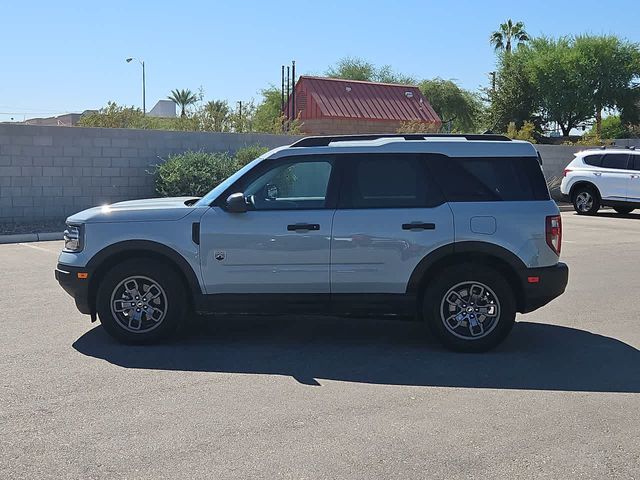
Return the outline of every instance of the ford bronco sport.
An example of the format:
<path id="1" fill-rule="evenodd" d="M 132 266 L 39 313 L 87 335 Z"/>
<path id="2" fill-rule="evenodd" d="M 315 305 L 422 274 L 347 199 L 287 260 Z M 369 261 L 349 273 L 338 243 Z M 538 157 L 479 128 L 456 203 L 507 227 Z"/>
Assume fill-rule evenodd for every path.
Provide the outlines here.
<path id="1" fill-rule="evenodd" d="M 562 231 L 558 208 L 549 195 L 537 153 L 532 144 L 495 135 L 459 135 L 411 134 L 303 138 L 290 146 L 277 148 L 252 161 L 201 198 L 164 198 L 123 202 L 89 209 L 68 218 L 64 245 L 55 274 L 62 287 L 73 296 L 80 312 L 99 318 L 106 331 L 123 342 L 148 343 L 169 337 L 190 313 L 280 313 L 407 317 L 423 320 L 446 347 L 462 351 L 483 351 L 498 345 L 513 328 L 516 312 L 528 313 L 544 305 L 565 291 L 569 268 L 559 261 Z"/>

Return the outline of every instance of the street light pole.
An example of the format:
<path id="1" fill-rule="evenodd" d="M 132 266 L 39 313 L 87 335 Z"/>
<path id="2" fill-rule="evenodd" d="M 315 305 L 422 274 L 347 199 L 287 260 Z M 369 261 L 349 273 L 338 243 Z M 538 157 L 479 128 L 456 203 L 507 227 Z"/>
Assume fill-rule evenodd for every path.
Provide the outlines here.
<path id="1" fill-rule="evenodd" d="M 146 89 L 145 66 L 145 62 L 142 60 L 135 58 L 131 57 L 126 59 L 126 62 L 129 63 L 133 60 L 137 60 L 140 64 L 142 68 L 142 99 L 143 111 L 143 115 L 146 115 Z"/>
<path id="2" fill-rule="evenodd" d="M 144 61 L 141 61 L 142 69 L 142 89 L 143 109 L 143 115 L 146 115 L 146 88 L 145 69 L 145 65 Z"/>

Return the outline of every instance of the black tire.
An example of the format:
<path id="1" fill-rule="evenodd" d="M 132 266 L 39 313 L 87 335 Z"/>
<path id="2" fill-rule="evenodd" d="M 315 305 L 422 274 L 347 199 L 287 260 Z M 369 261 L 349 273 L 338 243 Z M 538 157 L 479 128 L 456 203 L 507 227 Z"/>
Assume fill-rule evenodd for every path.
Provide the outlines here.
<path id="1" fill-rule="evenodd" d="M 450 267 L 439 273 L 435 279 L 428 285 L 424 297 L 423 314 L 431 332 L 449 349 L 462 352 L 482 352 L 492 349 L 502 342 L 513 328 L 516 312 L 516 303 L 513 291 L 503 276 L 498 272 L 487 266 L 478 264 L 464 264 Z M 449 293 L 451 289 L 464 289 L 467 282 L 471 284 L 478 283 L 485 287 L 486 300 L 482 300 L 482 294 L 474 296 L 466 297 L 472 300 L 468 306 L 466 303 L 452 307 L 445 297 L 454 295 Z M 471 320 L 467 321 L 453 318 L 453 322 L 459 321 L 460 326 L 450 330 L 446 325 L 443 310 L 451 314 L 450 319 L 457 311 L 450 312 L 449 308 L 459 308 L 464 304 L 463 315 L 475 315 L 476 333 L 480 327 L 483 331 L 482 335 L 473 336 L 470 332 Z M 490 315 L 482 315 L 492 311 L 491 306 L 497 309 L 494 320 L 490 321 Z M 473 312 L 467 312 L 466 308 L 474 308 Z M 459 300 L 463 301 L 463 297 L 458 296 Z M 488 326 L 484 333 L 484 325 Z M 494 299 L 493 304 L 488 300 Z"/>
<path id="2" fill-rule="evenodd" d="M 632 207 L 613 207 L 614 210 L 619 214 L 629 214 L 635 209 Z"/>
<path id="3" fill-rule="evenodd" d="M 575 211 L 580 215 L 595 215 L 598 211 L 600 207 L 600 196 L 597 190 L 593 186 L 587 185 L 581 185 L 576 187 L 572 193 L 572 201 Z"/>
<path id="4" fill-rule="evenodd" d="M 96 304 L 98 316 L 102 325 L 109 334 L 121 342 L 133 344 L 145 344 L 154 343 L 167 338 L 173 334 L 184 319 L 188 305 L 185 287 L 179 274 L 170 266 L 153 260 L 135 259 L 125 261 L 115 266 L 105 274 L 100 283 L 97 293 Z M 112 294 L 116 304 L 114 308 L 118 309 L 131 306 L 137 307 L 129 293 L 127 286 L 131 287 L 134 283 L 122 283 L 132 277 L 138 290 L 143 290 L 155 283 L 159 289 L 149 287 L 139 301 L 146 300 L 143 307 L 135 309 L 140 313 L 144 307 L 145 312 L 139 314 L 139 321 L 124 312 L 116 313 L 112 310 Z M 158 321 L 147 315 L 146 310 L 156 314 Z M 141 331 L 136 332 L 131 329 L 138 324 Z M 151 298 L 156 292 L 160 292 L 156 300 Z M 144 299 L 148 292 L 150 299 Z M 128 318 L 129 324 L 125 326 Z"/>

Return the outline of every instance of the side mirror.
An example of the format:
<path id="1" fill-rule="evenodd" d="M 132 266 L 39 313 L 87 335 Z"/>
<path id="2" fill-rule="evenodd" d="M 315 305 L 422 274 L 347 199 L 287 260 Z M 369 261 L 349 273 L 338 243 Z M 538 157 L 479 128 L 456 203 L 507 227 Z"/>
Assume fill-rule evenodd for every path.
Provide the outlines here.
<path id="1" fill-rule="evenodd" d="M 228 212 L 235 213 L 243 213 L 247 211 L 248 207 L 246 199 L 243 193 L 234 193 L 229 196 L 226 201 L 226 207 Z"/>

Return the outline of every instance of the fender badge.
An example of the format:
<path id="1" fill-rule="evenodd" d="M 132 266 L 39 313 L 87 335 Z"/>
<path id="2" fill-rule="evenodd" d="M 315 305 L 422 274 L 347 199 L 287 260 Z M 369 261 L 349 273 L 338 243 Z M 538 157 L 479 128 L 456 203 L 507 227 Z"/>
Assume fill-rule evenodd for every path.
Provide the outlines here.
<path id="1" fill-rule="evenodd" d="M 225 252 L 223 251 L 216 251 L 214 254 L 214 258 L 219 261 L 221 261 L 225 259 Z"/>

